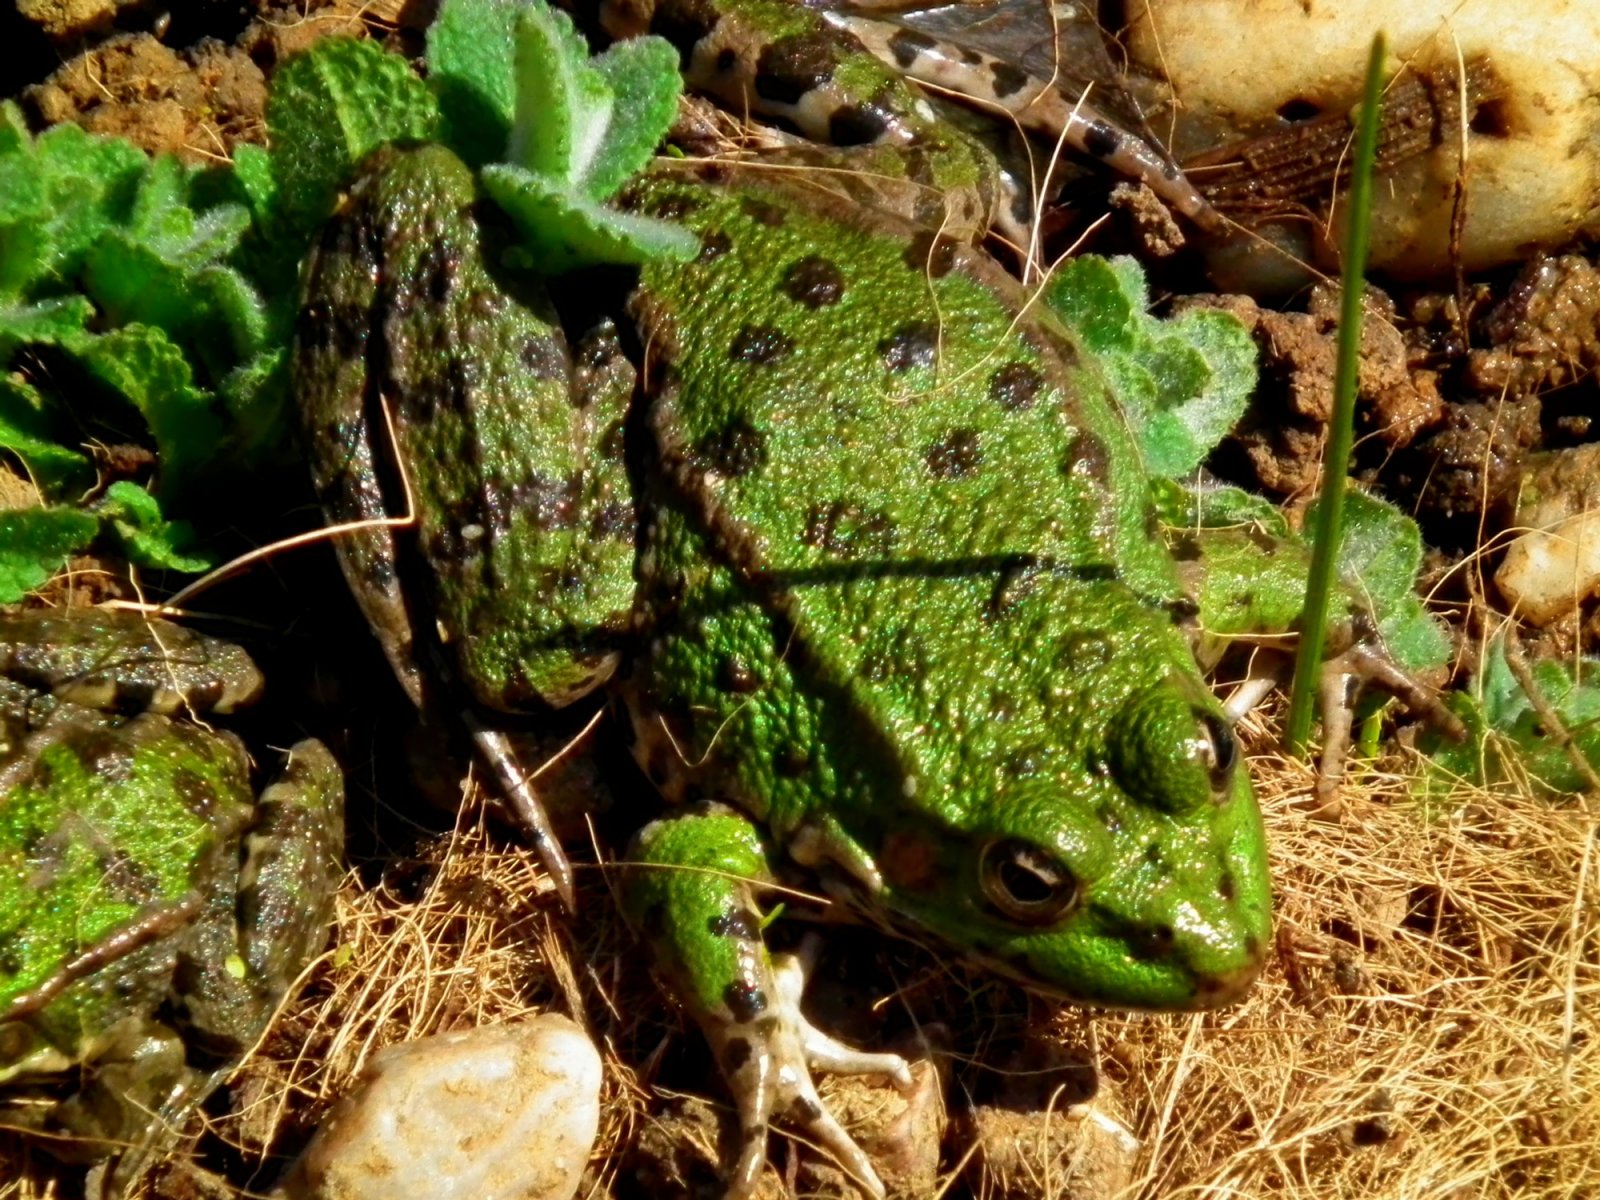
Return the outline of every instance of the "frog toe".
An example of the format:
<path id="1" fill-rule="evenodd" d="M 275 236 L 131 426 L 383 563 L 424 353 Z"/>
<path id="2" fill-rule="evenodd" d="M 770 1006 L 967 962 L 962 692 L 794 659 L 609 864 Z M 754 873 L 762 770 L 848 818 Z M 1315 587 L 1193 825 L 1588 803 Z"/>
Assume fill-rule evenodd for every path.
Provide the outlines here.
<path id="1" fill-rule="evenodd" d="M 1452 738 L 1464 737 L 1466 731 L 1459 718 L 1445 706 L 1440 694 L 1405 669 L 1380 648 L 1358 642 L 1322 662 L 1319 680 L 1319 701 L 1323 725 L 1322 747 L 1314 793 L 1314 813 L 1335 820 L 1343 813 L 1338 790 L 1349 749 L 1354 710 L 1354 698 L 1364 686 L 1373 686 L 1395 697 L 1410 711 Z"/>

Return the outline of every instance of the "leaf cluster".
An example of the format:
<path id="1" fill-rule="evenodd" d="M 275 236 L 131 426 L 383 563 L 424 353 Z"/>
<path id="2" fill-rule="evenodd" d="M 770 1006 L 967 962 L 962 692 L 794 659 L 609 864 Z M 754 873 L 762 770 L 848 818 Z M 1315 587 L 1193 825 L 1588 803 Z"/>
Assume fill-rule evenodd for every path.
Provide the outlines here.
<path id="1" fill-rule="evenodd" d="M 252 219 L 241 205 L 204 200 L 200 174 L 167 155 L 153 159 L 121 140 L 93 137 L 74 125 L 62 125 L 33 138 L 14 105 L 0 105 L 0 380 L 0 447 L 20 462 L 42 503 L 7 513 L 0 531 L 0 600 L 16 600 L 67 557 L 107 535 L 133 563 L 152 566 L 196 566 L 186 525 L 165 521 L 158 502 L 181 506 L 229 451 L 245 453 L 260 389 L 276 357 L 259 291 L 230 259 Z M 102 491 L 103 465 L 84 447 L 148 445 L 160 466 L 143 484 L 124 480 Z"/>
<path id="2" fill-rule="evenodd" d="M 38 490 L 39 505 L 9 512 L 0 526 L 0 603 L 18 600 L 72 555 L 106 537 L 135 564 L 193 570 L 204 567 L 187 525 L 165 521 L 160 505 L 178 509 L 266 459 L 284 441 L 288 359 L 296 311 L 299 265 L 363 156 L 387 142 L 443 138 L 483 172 L 484 188 L 511 214 L 527 240 L 523 253 L 547 272 L 594 261 L 636 262 L 654 254 L 691 254 L 691 239 L 667 223 L 606 210 L 602 204 L 649 158 L 674 113 L 680 84 L 675 53 L 659 38 L 625 42 L 593 61 L 568 18 L 527 0 L 446 0 L 430 35 L 426 84 L 404 60 L 366 42 L 327 38 L 276 74 L 267 112 L 272 149 L 243 144 L 224 169 L 201 171 L 66 124 L 32 138 L 14 105 L 0 111 L 0 438 Z M 106 473 L 84 447 L 97 443 L 146 446 L 156 466 L 140 481 L 103 486 Z"/>

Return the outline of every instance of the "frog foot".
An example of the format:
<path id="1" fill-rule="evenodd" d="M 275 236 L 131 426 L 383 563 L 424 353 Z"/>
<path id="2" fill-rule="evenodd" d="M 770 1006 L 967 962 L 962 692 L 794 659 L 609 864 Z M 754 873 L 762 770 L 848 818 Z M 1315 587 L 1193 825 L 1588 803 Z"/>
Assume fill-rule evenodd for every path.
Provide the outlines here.
<path id="1" fill-rule="evenodd" d="M 1352 730 L 1355 698 L 1363 687 L 1373 686 L 1397 698 L 1407 709 L 1455 740 L 1465 736 L 1465 727 L 1436 691 L 1396 663 L 1387 653 L 1369 644 L 1358 642 L 1322 662 L 1318 682 L 1318 705 L 1322 719 L 1322 745 L 1313 797 L 1313 813 L 1328 819 L 1338 819 L 1343 811 L 1338 789 L 1348 754 Z M 1241 719 L 1280 682 L 1277 671 L 1253 671 L 1228 698 L 1223 708 L 1232 722 Z"/>
<path id="2" fill-rule="evenodd" d="M 484 727 L 468 714 L 467 724 L 479 753 L 492 773 L 505 800 L 550 878 L 567 912 L 576 913 L 575 890 L 571 867 L 544 806 L 531 784 L 531 774 L 524 769 L 506 733 Z"/>
<path id="3" fill-rule="evenodd" d="M 866 1195 L 882 1200 L 886 1191 L 867 1154 L 827 1109 L 817 1092 L 811 1073 L 812 1068 L 843 1074 L 873 1074 L 886 1076 L 904 1093 L 915 1086 L 908 1062 L 899 1054 L 862 1052 L 844 1044 L 810 1023 L 800 1007 L 806 980 L 813 969 L 820 941 L 808 934 L 796 953 L 771 955 L 771 1004 L 761 1018 L 748 1024 L 724 1026 L 714 1047 L 738 1102 L 742 1141 L 739 1157 L 729 1177 L 727 1196 L 741 1200 L 753 1194 L 766 1162 L 767 1135 L 773 1114 L 789 1116 L 838 1161 Z"/>
<path id="4" fill-rule="evenodd" d="M 1394 662 L 1387 654 L 1359 642 L 1323 662 L 1319 680 L 1319 701 L 1323 722 L 1322 749 L 1314 792 L 1313 814 L 1332 820 L 1340 818 L 1343 806 L 1337 791 L 1350 745 L 1355 697 L 1364 686 L 1373 685 L 1397 698 L 1409 711 L 1422 717 L 1447 736 L 1458 740 L 1466 736 L 1466 729 L 1458 717 L 1445 706 L 1439 694 Z"/>

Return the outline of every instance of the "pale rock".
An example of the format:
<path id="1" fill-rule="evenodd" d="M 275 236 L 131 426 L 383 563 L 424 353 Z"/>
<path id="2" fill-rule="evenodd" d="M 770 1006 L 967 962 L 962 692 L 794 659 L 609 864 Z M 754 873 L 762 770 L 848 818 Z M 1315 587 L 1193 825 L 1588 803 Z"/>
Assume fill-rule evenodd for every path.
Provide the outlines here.
<path id="1" fill-rule="evenodd" d="M 1291 101 L 1335 113 L 1353 108 L 1361 93 L 1371 39 L 1380 28 L 1386 32 L 1390 63 L 1454 71 L 1458 61 L 1483 57 L 1507 86 L 1488 128 L 1469 133 L 1462 263 L 1469 271 L 1523 259 L 1535 248 L 1556 246 L 1600 225 L 1600 4 L 1592 0 L 1543 0 L 1535 4 L 1500 0 L 1345 0 L 1315 4 L 1302 0 L 1136 0 L 1128 6 L 1129 52 L 1135 63 L 1170 84 L 1177 141 L 1185 140 L 1185 123 L 1259 128 Z M 1460 155 L 1459 139 L 1387 171 L 1374 189 L 1371 259 L 1372 267 L 1411 277 L 1435 276 L 1450 269 L 1451 216 Z"/>
<path id="2" fill-rule="evenodd" d="M 373 1056 L 353 1092 L 337 1106 L 275 1194 L 283 1200 L 568 1200 L 578 1187 L 597 1133 L 602 1064 L 594 1045 L 582 1029 L 565 1016 L 545 1014 L 528 1021 L 442 1034 L 389 1047 Z"/>
<path id="3" fill-rule="evenodd" d="M 1525 468 L 1513 526 L 1524 531 L 1510 544 L 1494 580 L 1516 614 L 1541 627 L 1577 609 L 1583 600 L 1600 589 L 1600 444 L 1591 444 L 1529 457 Z"/>

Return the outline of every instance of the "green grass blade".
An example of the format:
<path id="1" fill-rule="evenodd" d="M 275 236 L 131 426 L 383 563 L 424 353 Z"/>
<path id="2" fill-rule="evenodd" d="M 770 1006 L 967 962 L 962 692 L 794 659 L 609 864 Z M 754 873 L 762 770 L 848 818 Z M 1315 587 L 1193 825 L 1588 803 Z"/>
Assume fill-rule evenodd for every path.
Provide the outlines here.
<path id="1" fill-rule="evenodd" d="M 1364 277 L 1369 242 L 1372 180 L 1386 49 L 1382 32 L 1374 37 L 1370 54 L 1347 202 L 1347 237 L 1342 273 L 1342 290 L 1334 394 L 1315 535 L 1285 739 L 1291 753 L 1302 754 L 1309 736 L 1325 638 L 1325 630 L 1334 582 L 1334 572 L 1342 535 L 1344 499 L 1353 440 L 1353 416 L 1363 311 Z"/>

